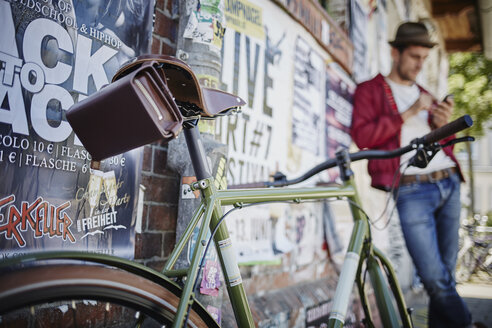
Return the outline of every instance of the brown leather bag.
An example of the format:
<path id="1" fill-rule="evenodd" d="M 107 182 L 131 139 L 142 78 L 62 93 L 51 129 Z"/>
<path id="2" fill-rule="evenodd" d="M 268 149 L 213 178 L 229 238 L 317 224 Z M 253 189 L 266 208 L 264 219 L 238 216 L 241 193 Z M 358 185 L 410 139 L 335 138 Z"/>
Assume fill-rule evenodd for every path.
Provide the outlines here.
<path id="1" fill-rule="evenodd" d="M 209 88 L 201 87 L 197 78 L 189 66 L 184 62 L 174 57 L 163 55 L 149 54 L 134 58 L 118 70 L 114 76 L 111 84 L 71 107 L 67 112 L 67 119 L 84 146 L 96 161 L 118 154 L 161 139 L 168 141 L 177 136 L 181 130 L 184 116 L 191 121 L 201 118 L 213 118 L 221 115 L 225 115 L 246 104 L 241 98 L 223 91 Z"/>
<path id="2" fill-rule="evenodd" d="M 90 153 L 93 160 L 98 161 L 133 149 L 161 139 L 168 141 L 176 137 L 182 129 L 183 118 L 174 99 L 166 83 L 166 77 L 161 64 L 154 60 L 150 59 L 141 63 L 137 68 L 132 70 L 90 96 L 72 106 L 67 112 L 67 119 L 84 146 Z"/>

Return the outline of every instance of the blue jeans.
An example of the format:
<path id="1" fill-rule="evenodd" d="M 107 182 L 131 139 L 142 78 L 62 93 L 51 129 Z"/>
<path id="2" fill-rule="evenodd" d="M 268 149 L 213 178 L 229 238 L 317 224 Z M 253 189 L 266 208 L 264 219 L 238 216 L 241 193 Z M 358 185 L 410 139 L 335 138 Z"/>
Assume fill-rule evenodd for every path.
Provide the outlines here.
<path id="1" fill-rule="evenodd" d="M 458 174 L 454 174 L 448 178 L 433 182 L 408 184 L 400 186 L 397 204 L 402 229 L 408 250 L 412 258 L 418 274 L 430 298 L 429 309 L 429 327 L 465 327 L 471 323 L 471 315 L 466 305 L 456 291 L 454 275 L 458 249 L 458 234 L 461 205 L 460 200 L 460 182 Z"/>

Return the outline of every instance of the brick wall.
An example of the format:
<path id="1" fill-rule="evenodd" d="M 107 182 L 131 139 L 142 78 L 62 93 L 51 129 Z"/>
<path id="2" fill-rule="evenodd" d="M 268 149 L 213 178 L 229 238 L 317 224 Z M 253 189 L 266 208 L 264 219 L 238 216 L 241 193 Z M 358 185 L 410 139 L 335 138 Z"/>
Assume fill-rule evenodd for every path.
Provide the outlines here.
<path id="1" fill-rule="evenodd" d="M 178 15 L 178 10 L 179 0 L 156 0 L 155 17 L 154 30 L 153 32 L 152 53 L 160 54 L 175 55 L 176 50 L 178 23 L 179 16 Z"/>
<path id="2" fill-rule="evenodd" d="M 160 142 L 145 146 L 141 179 L 141 183 L 145 188 L 144 206 L 141 233 L 137 233 L 135 239 L 135 259 L 139 262 L 158 270 L 162 269 L 165 261 L 175 243 L 179 179 L 178 175 L 167 168 L 167 145 Z M 157 54 L 175 55 L 176 50 L 176 41 L 178 21 L 177 9 L 178 1 L 172 0 L 156 0 L 155 19 L 151 52 Z"/>

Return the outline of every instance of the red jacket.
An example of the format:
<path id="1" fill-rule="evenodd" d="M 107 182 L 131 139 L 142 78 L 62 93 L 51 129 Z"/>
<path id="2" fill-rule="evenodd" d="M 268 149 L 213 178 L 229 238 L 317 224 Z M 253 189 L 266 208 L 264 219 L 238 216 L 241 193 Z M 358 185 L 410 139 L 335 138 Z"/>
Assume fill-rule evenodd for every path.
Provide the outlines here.
<path id="1" fill-rule="evenodd" d="M 381 74 L 378 74 L 375 78 L 359 84 L 355 92 L 354 98 L 352 122 L 350 132 L 353 139 L 357 146 L 362 149 L 392 150 L 400 147 L 400 134 L 403 121 L 399 113 L 390 88 Z M 385 190 L 389 190 L 393 182 L 394 174 L 398 170 L 400 162 L 400 158 L 369 160 L 368 167 L 368 171 L 372 179 L 371 185 L 376 188 Z M 457 160 L 453 153 L 452 147 L 445 147 L 444 152 L 455 162 L 460 174 L 462 180 L 463 178 Z M 454 136 L 440 141 L 444 143 L 453 138 Z M 422 92 L 428 92 L 422 88 L 419 86 Z"/>

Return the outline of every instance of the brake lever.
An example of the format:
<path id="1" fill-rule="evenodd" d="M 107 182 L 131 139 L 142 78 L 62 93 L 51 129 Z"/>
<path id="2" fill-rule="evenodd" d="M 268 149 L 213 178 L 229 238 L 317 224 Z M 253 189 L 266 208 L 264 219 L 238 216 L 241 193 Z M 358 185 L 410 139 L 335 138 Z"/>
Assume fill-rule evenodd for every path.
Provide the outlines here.
<path id="1" fill-rule="evenodd" d="M 409 165 L 421 168 L 425 168 L 437 153 L 440 149 L 462 142 L 470 142 L 475 140 L 475 138 L 470 136 L 458 138 L 448 141 L 446 144 L 442 145 L 438 143 L 434 143 L 423 146 L 418 148 L 414 157 L 410 160 Z"/>
<path id="2" fill-rule="evenodd" d="M 442 149 L 443 148 L 462 142 L 471 142 L 475 141 L 475 138 L 470 136 L 468 136 L 464 137 L 458 138 L 448 141 L 446 144 L 442 145 Z"/>
<path id="3" fill-rule="evenodd" d="M 436 154 L 442 147 L 440 144 L 436 143 L 429 145 L 417 149 L 416 153 L 412 158 L 409 163 L 410 166 L 414 166 L 419 168 L 423 168 L 427 167 L 428 164 Z"/>

